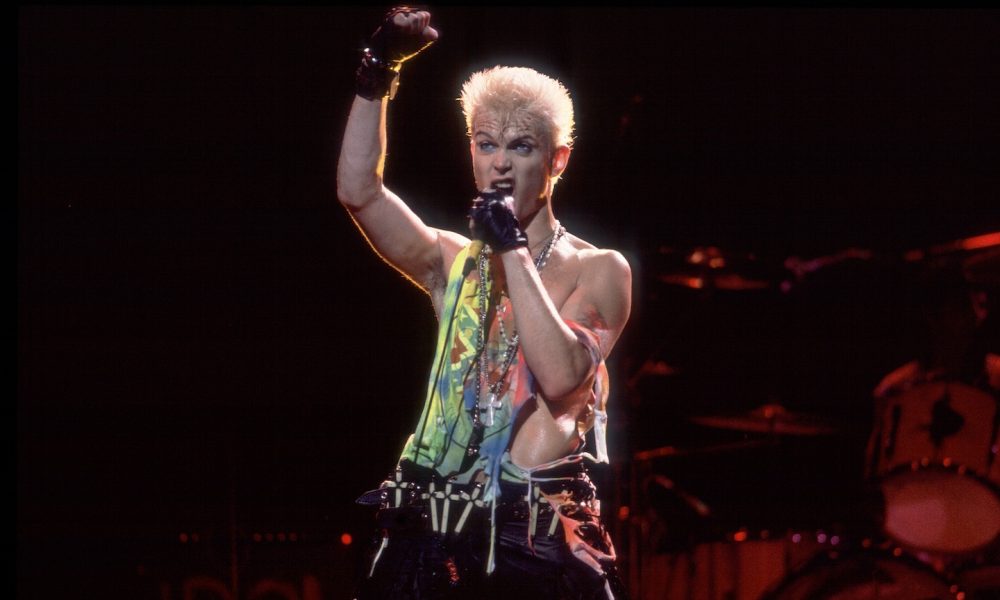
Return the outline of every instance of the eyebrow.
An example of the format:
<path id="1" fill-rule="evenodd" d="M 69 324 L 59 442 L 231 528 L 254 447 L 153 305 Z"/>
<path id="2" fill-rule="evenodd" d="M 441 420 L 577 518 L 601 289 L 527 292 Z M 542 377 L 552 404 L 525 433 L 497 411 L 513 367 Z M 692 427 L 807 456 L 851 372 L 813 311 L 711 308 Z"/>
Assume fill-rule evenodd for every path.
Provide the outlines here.
<path id="1" fill-rule="evenodd" d="M 505 143 L 509 146 L 521 142 L 529 142 L 539 147 L 542 143 L 533 134 L 529 132 L 509 140 Z M 478 130 L 473 133 L 473 138 L 477 138 L 479 136 L 484 136 L 494 143 L 499 143 L 496 137 L 492 134 L 483 130 Z"/>

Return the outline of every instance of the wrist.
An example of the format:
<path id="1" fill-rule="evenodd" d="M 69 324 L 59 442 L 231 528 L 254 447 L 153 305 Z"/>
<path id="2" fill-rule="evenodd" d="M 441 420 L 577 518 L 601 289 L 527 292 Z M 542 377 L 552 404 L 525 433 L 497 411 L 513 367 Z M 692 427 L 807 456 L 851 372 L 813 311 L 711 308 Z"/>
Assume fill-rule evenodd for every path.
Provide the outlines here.
<path id="1" fill-rule="evenodd" d="M 399 68 L 399 63 L 388 62 L 373 54 L 369 48 L 365 48 L 362 55 L 361 63 L 356 72 L 356 94 L 367 100 L 380 100 L 387 97 L 391 100 L 395 95 L 398 86 Z"/>
<path id="2" fill-rule="evenodd" d="M 502 243 L 500 242 L 490 245 L 494 253 L 501 254 L 510 254 L 523 249 L 525 254 L 530 258 L 530 253 L 528 249 L 528 242 L 526 237 L 523 234 L 513 238 Z"/>

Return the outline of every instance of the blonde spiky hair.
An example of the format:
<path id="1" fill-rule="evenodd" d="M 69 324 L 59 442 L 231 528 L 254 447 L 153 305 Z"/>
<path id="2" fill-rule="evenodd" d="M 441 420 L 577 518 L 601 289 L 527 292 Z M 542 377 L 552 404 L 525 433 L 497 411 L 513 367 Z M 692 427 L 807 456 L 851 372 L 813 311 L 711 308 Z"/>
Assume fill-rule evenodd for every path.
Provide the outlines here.
<path id="1" fill-rule="evenodd" d="M 468 135 L 472 136 L 473 120 L 480 111 L 490 111 L 503 116 L 525 115 L 540 125 L 541 133 L 548 135 L 553 149 L 564 145 L 572 148 L 574 119 L 572 102 L 566 88 L 558 81 L 529 68 L 498 66 L 473 74 L 463 86 L 460 100 L 465 116 Z"/>

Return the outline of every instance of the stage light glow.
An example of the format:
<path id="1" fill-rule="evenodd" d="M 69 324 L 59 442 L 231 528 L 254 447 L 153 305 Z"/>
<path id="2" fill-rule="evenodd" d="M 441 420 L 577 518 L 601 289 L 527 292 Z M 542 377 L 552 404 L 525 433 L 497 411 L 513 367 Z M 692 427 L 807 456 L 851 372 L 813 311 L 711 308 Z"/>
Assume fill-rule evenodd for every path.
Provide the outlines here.
<path id="1" fill-rule="evenodd" d="M 966 250 L 971 250 L 984 248 L 997 245 L 1000 245 L 1000 232 L 994 232 L 965 239 L 960 242 L 961 247 Z"/>

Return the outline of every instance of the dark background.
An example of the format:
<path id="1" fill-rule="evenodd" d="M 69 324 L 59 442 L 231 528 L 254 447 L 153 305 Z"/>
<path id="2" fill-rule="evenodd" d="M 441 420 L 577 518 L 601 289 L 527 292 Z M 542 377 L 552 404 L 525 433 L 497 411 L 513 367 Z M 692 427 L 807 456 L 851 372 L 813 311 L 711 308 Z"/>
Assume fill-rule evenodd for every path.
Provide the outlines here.
<path id="1" fill-rule="evenodd" d="M 357 50 L 383 11 L 371 8 L 260 8 L 21 7 L 18 12 L 17 483 L 18 595 L 25 597 L 179 597 L 183 578 L 204 572 L 228 584 L 270 574 L 304 588 L 302 569 L 318 576 L 324 597 L 342 597 L 370 528 L 370 515 L 351 503 L 387 473 L 418 413 L 436 325 L 428 299 L 372 254 L 334 198 L 333 166 L 351 98 Z M 816 506 L 848 506 L 862 470 L 864 439 L 872 420 L 868 392 L 883 374 L 913 356 L 920 342 L 906 283 L 923 264 L 901 260 L 905 251 L 1000 230 L 1000 93 L 1000 16 L 996 11 L 815 9 L 587 9 L 446 7 L 434 12 L 442 40 L 404 69 L 398 98 L 391 104 L 387 182 L 433 226 L 460 229 L 473 188 L 457 94 L 472 70 L 503 63 L 533 66 L 564 81 L 576 100 L 578 140 L 567 174 L 556 188 L 556 212 L 572 233 L 627 254 L 636 276 L 633 318 L 614 359 L 613 458 L 625 465 L 630 450 L 673 444 L 687 448 L 751 436 L 694 427 L 687 417 L 778 403 L 838 423 L 839 435 L 797 439 L 742 468 L 750 454 L 655 465 L 718 507 L 723 527 L 770 522 L 756 507 L 790 498 L 820 521 L 777 524 L 813 528 L 841 518 Z M 714 244 L 769 288 L 761 291 L 695 291 L 656 278 L 683 271 L 686 251 Z M 784 258 L 830 255 L 850 247 L 872 249 L 875 259 L 842 261 L 781 293 Z M 604 473 L 609 504 L 626 501 L 627 480 Z M 677 377 L 636 375 L 647 359 L 681 368 Z M 802 480 L 809 494 L 774 494 Z"/>

